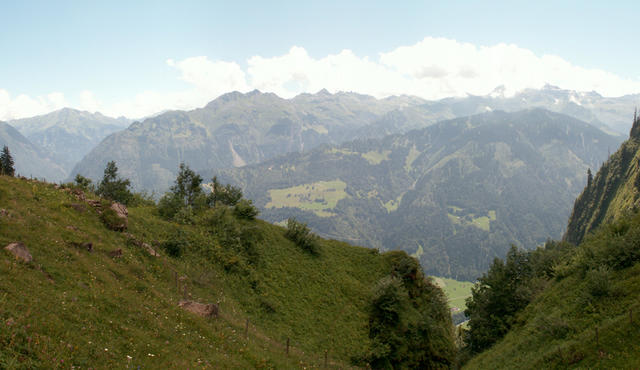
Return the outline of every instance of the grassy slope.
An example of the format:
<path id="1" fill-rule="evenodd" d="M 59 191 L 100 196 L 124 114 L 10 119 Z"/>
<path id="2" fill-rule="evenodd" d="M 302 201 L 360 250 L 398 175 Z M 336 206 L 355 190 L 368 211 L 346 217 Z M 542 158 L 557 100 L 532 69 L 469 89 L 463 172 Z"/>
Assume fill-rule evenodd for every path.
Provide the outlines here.
<path id="1" fill-rule="evenodd" d="M 434 277 L 435 282 L 444 292 L 448 300 L 449 306 L 451 308 L 457 308 L 462 311 L 464 311 L 466 307 L 465 299 L 471 296 L 471 289 L 475 283 L 464 281 L 460 281 L 442 277 Z"/>
<path id="2" fill-rule="evenodd" d="M 374 251 L 331 241 L 323 241 L 320 257 L 310 257 L 284 238 L 282 228 L 258 221 L 256 230 L 264 236 L 258 247 L 260 262 L 254 266 L 253 276 L 258 280 L 258 288 L 251 289 L 251 280 L 241 273 L 227 272 L 218 264 L 209 262 L 196 253 L 187 253 L 179 259 L 150 257 L 138 247 L 128 244 L 124 234 L 107 230 L 93 209 L 79 212 L 68 206 L 79 202 L 71 195 L 50 185 L 0 177 L 0 208 L 6 209 L 10 215 L 0 217 L 0 246 L 21 240 L 30 250 L 35 260 L 28 264 L 16 261 L 4 250 L 0 258 L 0 367 L 124 367 L 128 365 L 159 368 L 166 367 L 182 368 L 200 366 L 231 367 L 282 367 L 320 365 L 326 349 L 333 364 L 342 367 L 348 364 L 349 357 L 362 351 L 368 343 L 365 311 L 371 286 L 389 271 L 388 262 Z M 129 218 L 129 232 L 144 241 L 164 240 L 179 226 L 157 219 L 152 208 L 131 208 Z M 199 302 L 219 302 L 222 317 L 217 320 L 205 320 L 176 307 L 183 294 L 177 292 L 174 272 L 187 277 L 188 295 Z M 204 229 L 183 226 L 192 241 L 207 239 Z M 93 254 L 77 248 L 72 242 L 93 242 Z M 124 256 L 114 260 L 107 253 L 121 247 Z M 284 356 L 285 338 L 291 338 L 291 357 Z M 250 321 L 249 339 L 244 339 L 244 327 L 247 317 Z M 78 227 L 75 232 L 66 226 Z"/>
<path id="3" fill-rule="evenodd" d="M 522 324 L 509 332 L 506 337 L 489 350 L 480 354 L 465 366 L 470 369 L 520 368 L 524 369 L 581 367 L 600 368 L 636 368 L 640 366 L 640 305 L 637 298 L 640 294 L 640 265 L 636 264 L 633 268 L 615 273 L 613 286 L 616 296 L 603 299 L 592 306 L 581 307 L 579 302 L 583 283 L 578 277 L 567 278 L 546 291 L 518 317 Z M 634 311 L 633 324 L 630 325 L 629 309 Z M 596 344 L 596 326 L 599 330 L 599 345 Z"/>
<path id="4" fill-rule="evenodd" d="M 576 270 L 563 279 L 550 281 L 542 292 L 518 315 L 513 327 L 505 337 L 488 350 L 481 353 L 466 364 L 466 368 L 475 369 L 518 368 L 527 369 L 550 368 L 640 368 L 640 282 L 640 263 L 636 263 L 630 267 L 618 270 L 609 269 L 607 294 L 595 297 L 590 291 L 590 277 Z M 597 237 L 590 238 L 577 249 L 571 263 L 575 263 L 585 256 L 591 256 L 592 251 L 604 248 L 617 248 L 616 238 L 625 238 L 624 233 L 607 237 L 601 229 Z M 632 228 L 640 229 L 640 217 L 635 216 Z"/>

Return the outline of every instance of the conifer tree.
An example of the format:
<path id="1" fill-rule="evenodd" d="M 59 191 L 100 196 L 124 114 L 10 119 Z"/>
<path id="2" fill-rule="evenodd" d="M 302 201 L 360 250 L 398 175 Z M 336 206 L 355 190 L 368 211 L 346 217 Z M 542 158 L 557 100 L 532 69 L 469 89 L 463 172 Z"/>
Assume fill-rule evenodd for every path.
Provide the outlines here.
<path id="1" fill-rule="evenodd" d="M 2 150 L 2 152 L 0 155 L 0 174 L 14 177 L 15 172 L 14 165 L 14 161 L 10 153 L 8 146 L 5 145 Z"/>
<path id="2" fill-rule="evenodd" d="M 179 173 L 175 181 L 175 185 L 171 186 L 171 191 L 183 200 L 185 206 L 193 206 L 195 201 L 198 196 L 202 195 L 202 190 L 201 186 L 202 180 L 201 176 L 197 174 L 192 170 L 185 163 L 181 163 L 179 169 Z"/>
<path id="3" fill-rule="evenodd" d="M 97 194 L 103 197 L 126 205 L 133 199 L 133 195 L 129 189 L 130 185 L 130 180 L 126 179 L 121 179 L 118 175 L 117 171 L 118 171 L 115 161 L 109 161 L 105 169 L 103 179 L 100 183 L 97 190 Z"/>

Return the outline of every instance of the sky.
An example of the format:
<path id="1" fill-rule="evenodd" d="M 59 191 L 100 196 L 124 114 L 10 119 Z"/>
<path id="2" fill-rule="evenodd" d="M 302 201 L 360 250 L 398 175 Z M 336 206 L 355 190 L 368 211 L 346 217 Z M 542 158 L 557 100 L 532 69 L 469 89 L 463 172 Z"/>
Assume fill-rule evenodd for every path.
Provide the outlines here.
<path id="1" fill-rule="evenodd" d="M 68 107 L 135 119 L 169 109 L 194 109 L 227 92 L 259 90 L 287 98 L 325 88 L 331 92 L 354 91 L 379 97 L 406 94 L 432 99 L 470 94 L 484 95 L 503 84 L 507 94 L 548 84 L 580 91 L 596 91 L 607 97 L 640 93 L 640 76 L 636 19 L 640 11 L 639 1 L 385 1 L 172 1 L 0 1 L 0 120 L 28 117 Z"/>

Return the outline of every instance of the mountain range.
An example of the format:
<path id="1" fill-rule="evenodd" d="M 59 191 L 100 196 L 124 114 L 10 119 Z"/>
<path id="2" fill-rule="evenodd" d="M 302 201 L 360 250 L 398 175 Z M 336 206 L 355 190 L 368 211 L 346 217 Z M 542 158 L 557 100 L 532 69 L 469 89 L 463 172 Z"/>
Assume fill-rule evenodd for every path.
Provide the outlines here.
<path id="1" fill-rule="evenodd" d="M 33 143 L 40 147 L 65 171 L 65 175 L 69 174 L 74 165 L 79 161 L 108 135 L 114 132 L 124 129 L 131 121 L 123 117 L 117 118 L 108 117 L 98 113 L 92 113 L 68 108 L 64 108 L 44 115 L 28 118 L 13 120 L 8 122 Z"/>
<path id="2" fill-rule="evenodd" d="M 216 172 L 221 180 L 240 186 L 262 211 L 262 217 L 272 222 L 282 222 L 292 216 L 307 223 L 321 235 L 380 249 L 401 249 L 419 258 L 427 274 L 472 280 L 486 270 L 493 258 L 504 255 L 512 243 L 521 247 L 532 248 L 551 237 L 560 238 L 573 201 L 584 186 L 588 169 L 596 169 L 620 143 L 620 137 L 609 135 L 591 125 L 571 117 L 541 109 L 533 109 L 512 113 L 498 111 L 446 121 L 421 129 L 377 139 L 359 140 L 336 146 L 326 146 L 304 153 L 294 153 L 251 166 Z"/>
<path id="3" fill-rule="evenodd" d="M 165 191 L 174 179 L 180 162 L 185 162 L 197 170 L 205 170 L 238 167 L 259 162 L 285 153 L 305 151 L 324 143 L 337 143 L 358 137 L 363 128 L 394 109 L 422 102 L 419 98 L 395 97 L 379 100 L 369 96 L 352 93 L 331 94 L 324 90 L 316 94 L 302 94 L 292 99 L 283 99 L 272 93 L 262 93 L 257 90 L 246 94 L 234 92 L 223 95 L 202 108 L 189 111 L 171 111 L 132 124 L 128 129 L 110 135 L 87 155 L 72 171 L 72 176 L 79 173 L 93 179 L 99 179 L 106 162 L 112 160 L 116 161 L 123 175 L 129 178 L 135 188 L 161 191 Z"/>
<path id="4" fill-rule="evenodd" d="M 390 134 L 403 133 L 428 126 L 442 120 L 499 110 L 510 112 L 537 107 L 568 115 L 589 123 L 612 135 L 628 131 L 629 113 L 640 99 L 637 94 L 615 98 L 606 98 L 594 92 L 585 93 L 546 86 L 540 90 L 528 89 L 511 96 L 505 96 L 503 87 L 485 96 L 470 96 L 430 101 L 410 96 L 397 96 L 381 99 L 355 93 L 341 92 L 333 94 L 323 90 L 315 94 L 301 94 L 291 99 L 283 99 L 272 93 L 262 93 L 256 90 L 245 94 L 234 92 L 223 95 L 201 108 L 189 111 L 168 111 L 135 123 L 126 129 L 109 135 L 80 161 L 71 172 L 71 177 L 79 173 L 95 180 L 100 178 L 106 162 L 115 160 L 124 175 L 131 179 L 134 188 L 165 192 L 176 175 L 179 162 L 185 162 L 202 173 L 253 164 L 291 152 L 305 152 L 323 144 L 338 144 L 356 139 L 377 138 Z"/>
<path id="5" fill-rule="evenodd" d="M 12 126 L 4 122 L 0 122 L 0 146 L 7 146 L 14 161 L 15 169 L 17 174 L 27 177 L 47 178 L 50 181 L 62 181 L 66 176 L 64 169 L 48 156 L 48 153 L 38 146 L 32 143 L 17 130 Z"/>

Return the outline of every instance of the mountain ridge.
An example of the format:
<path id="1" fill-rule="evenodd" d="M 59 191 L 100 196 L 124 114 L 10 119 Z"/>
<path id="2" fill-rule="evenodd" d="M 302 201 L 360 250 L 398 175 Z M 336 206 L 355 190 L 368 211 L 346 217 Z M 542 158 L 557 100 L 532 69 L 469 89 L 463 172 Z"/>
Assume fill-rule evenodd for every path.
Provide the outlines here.
<path id="1" fill-rule="evenodd" d="M 503 255 L 511 242 L 531 249 L 551 236 L 560 237 L 571 203 L 582 188 L 588 168 L 596 168 L 606 156 L 609 147 L 618 145 L 619 141 L 589 124 L 567 116 L 539 109 L 511 113 L 499 111 L 445 121 L 404 134 L 389 135 L 379 139 L 358 140 L 336 146 L 324 146 L 308 152 L 291 154 L 246 167 L 214 172 L 223 180 L 241 186 L 262 210 L 262 217 L 272 222 L 281 222 L 292 215 L 308 223 L 319 234 L 385 250 L 399 248 L 419 258 L 427 274 L 472 280 L 485 270 L 493 257 Z"/>

